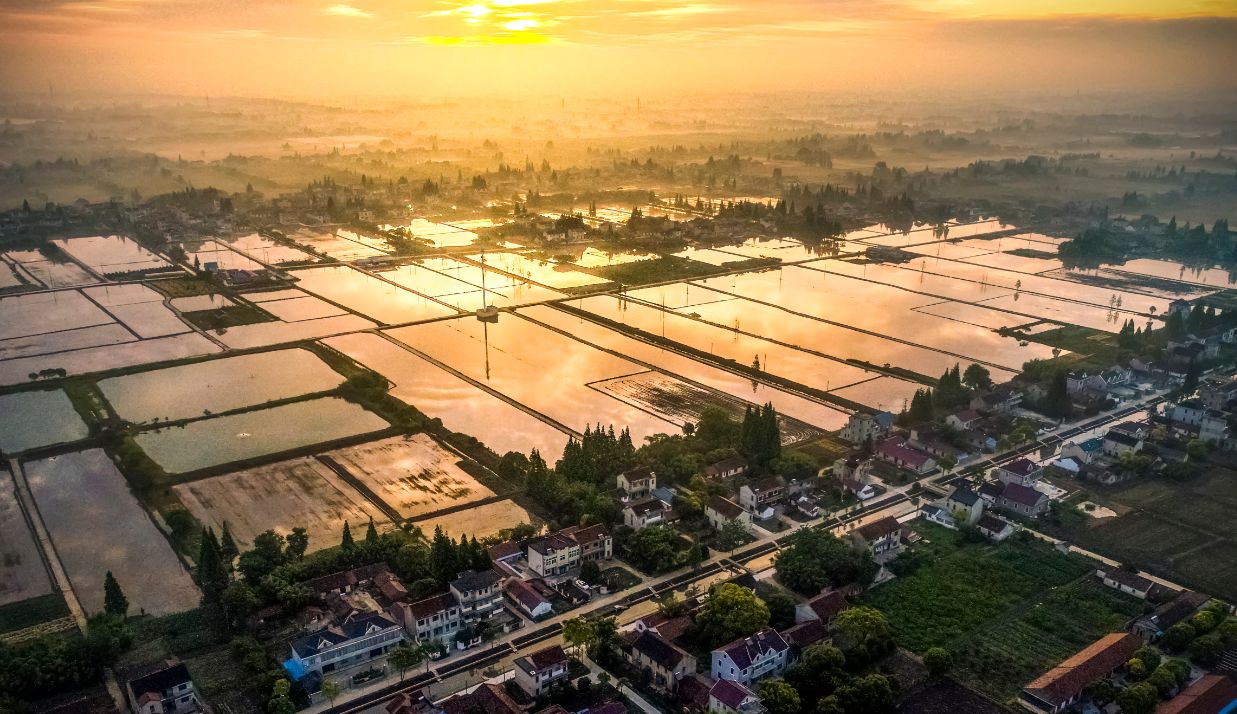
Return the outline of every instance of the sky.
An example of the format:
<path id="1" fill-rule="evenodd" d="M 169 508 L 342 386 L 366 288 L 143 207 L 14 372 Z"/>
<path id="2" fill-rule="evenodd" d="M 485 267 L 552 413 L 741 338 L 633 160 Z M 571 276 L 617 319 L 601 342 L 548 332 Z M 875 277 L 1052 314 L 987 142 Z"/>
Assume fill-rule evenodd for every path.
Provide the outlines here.
<path id="1" fill-rule="evenodd" d="M 1237 87 L 1237 0 L 346 0 L 0 0 L 0 89 L 8 92 L 147 93 L 324 98 L 334 96 L 434 97 L 571 93 L 594 95 L 693 90 L 813 90 L 1032 91 L 1231 90 Z"/>

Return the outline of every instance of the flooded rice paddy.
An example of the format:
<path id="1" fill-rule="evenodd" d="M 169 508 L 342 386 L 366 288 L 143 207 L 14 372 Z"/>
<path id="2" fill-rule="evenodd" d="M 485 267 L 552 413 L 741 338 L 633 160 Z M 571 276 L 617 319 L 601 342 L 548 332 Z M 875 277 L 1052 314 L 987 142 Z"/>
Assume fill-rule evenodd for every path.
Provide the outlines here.
<path id="1" fill-rule="evenodd" d="M 37 506 L 76 594 L 89 613 L 99 612 L 103 606 L 103 584 L 106 571 L 112 571 L 130 602 L 130 613 L 167 614 L 197 607 L 200 596 L 190 575 L 143 508 L 129 491 L 127 483 L 106 454 L 99 448 L 26 463 L 24 469 Z"/>
<path id="2" fill-rule="evenodd" d="M 215 414 L 332 389 L 343 383 L 343 377 L 306 349 L 287 349 L 204 361 L 191 364 L 137 373 L 99 381 L 98 387 L 120 417 L 134 423 L 187 419 Z"/>
<path id="3" fill-rule="evenodd" d="M 18 500 L 15 484 L 9 472 L 0 467 L 0 606 L 52 593 L 51 580 L 25 514 Z"/>
<path id="4" fill-rule="evenodd" d="M 291 273 L 298 279 L 298 286 L 304 290 L 346 307 L 358 314 L 384 324 L 399 324 L 459 314 L 457 310 L 387 281 L 348 266 L 333 266 L 300 270 Z"/>
<path id="5" fill-rule="evenodd" d="M 255 536 L 270 528 L 284 536 L 297 527 L 307 528 L 310 552 L 339 544 L 344 522 L 359 536 L 371 519 L 379 523 L 384 522 L 385 515 L 317 458 L 304 457 L 174 486 L 174 491 L 185 506 L 200 522 L 220 532 L 225 523 L 242 548 L 251 545 Z"/>
<path id="6" fill-rule="evenodd" d="M 447 429 L 472 435 L 499 454 L 511 451 L 527 453 L 536 448 L 549 462 L 561 455 L 569 434 L 552 426 L 494 395 L 414 354 L 395 342 L 375 334 L 362 333 L 329 338 L 323 343 L 384 376 L 394 385 L 390 391 L 393 396 L 415 407 L 428 416 L 440 419 Z"/>
<path id="7" fill-rule="evenodd" d="M 135 437 L 136 444 L 169 473 L 184 473 L 210 467 L 283 452 L 303 447 L 382 430 L 389 426 L 386 421 L 359 406 L 336 397 L 326 397 L 242 413 L 199 420 L 183 425 L 142 432 Z"/>
<path id="8" fill-rule="evenodd" d="M 318 258 L 310 254 L 292 247 L 278 243 L 257 233 L 253 233 L 245 235 L 227 238 L 216 238 L 216 241 L 227 245 L 266 265 L 277 265 L 296 262 L 316 262 Z M 292 235 L 293 240 L 297 240 L 297 235 Z"/>
<path id="9" fill-rule="evenodd" d="M 401 436 L 329 452 L 324 455 L 366 486 L 380 500 L 405 519 L 491 497 L 494 493 L 461 468 L 462 457 L 424 433 L 410 436 Z"/>
<path id="10" fill-rule="evenodd" d="M 30 374 L 46 368 L 61 368 L 71 375 L 88 373 L 206 355 L 222 351 L 219 347 L 206 338 L 195 333 L 186 333 L 173 336 L 77 349 L 33 357 L 26 357 L 0 361 L 0 384 L 12 384 L 30 381 Z"/>
<path id="11" fill-rule="evenodd" d="M 69 255 L 98 274 L 108 276 L 144 273 L 172 269 L 171 264 L 161 257 L 153 253 L 129 238 L 117 235 L 53 240 L 52 243 Z"/>
<path id="12" fill-rule="evenodd" d="M 34 288 L 43 287 L 52 289 L 96 284 L 100 281 L 75 262 L 59 257 L 50 259 L 37 251 L 10 251 L 1 255 L 9 269 L 8 273 L 17 284 L 23 284 Z"/>
<path id="13" fill-rule="evenodd" d="M 607 281 L 599 277 L 578 271 L 571 264 L 563 264 L 518 253 L 500 252 L 485 254 L 485 263 L 493 269 L 504 272 L 516 277 L 555 289 L 563 289 L 602 284 Z M 466 256 L 470 261 L 481 262 L 481 253 Z"/>
<path id="14" fill-rule="evenodd" d="M 300 244 L 308 246 L 318 252 L 341 261 L 351 261 L 388 255 L 385 252 L 335 233 L 315 231 L 302 231 L 289 236 L 294 241 Z"/>
<path id="15" fill-rule="evenodd" d="M 30 449 L 71 442 L 86 438 L 90 432 L 62 390 L 40 390 L 0 395 L 0 452 L 7 454 L 16 454 Z"/>

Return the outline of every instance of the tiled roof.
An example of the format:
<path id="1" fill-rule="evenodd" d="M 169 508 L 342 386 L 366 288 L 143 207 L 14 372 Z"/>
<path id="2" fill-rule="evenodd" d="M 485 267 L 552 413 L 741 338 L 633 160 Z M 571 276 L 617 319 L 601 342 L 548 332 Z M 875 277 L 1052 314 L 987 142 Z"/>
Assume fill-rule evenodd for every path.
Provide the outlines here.
<path id="1" fill-rule="evenodd" d="M 534 652 L 526 657 L 537 670 L 543 670 L 567 663 L 567 656 L 561 646 L 557 645 L 553 645 Z"/>
<path id="2" fill-rule="evenodd" d="M 1071 699 L 1092 683 L 1114 671 L 1125 663 L 1142 644 L 1142 640 L 1137 636 L 1127 633 L 1112 633 L 1101 638 L 1028 684 L 1025 691 L 1054 705 L 1058 705 Z"/>
<path id="3" fill-rule="evenodd" d="M 865 539 L 870 542 L 889 535 L 902 527 L 894 516 L 886 516 L 862 526 L 856 532 Z"/>
<path id="4" fill-rule="evenodd" d="M 1184 591 L 1171 601 L 1160 606 L 1150 615 L 1144 617 L 1154 621 L 1161 630 L 1165 630 L 1193 616 L 1200 607 L 1210 599 L 1207 595 L 1191 591 Z"/>
<path id="5" fill-rule="evenodd" d="M 980 500 L 979 495 L 967 488 L 960 486 L 955 488 L 949 497 L 950 501 L 959 503 L 968 507 L 972 506 Z"/>
<path id="6" fill-rule="evenodd" d="M 454 696 L 440 703 L 440 708 L 447 714 L 520 714 L 523 710 L 506 692 L 502 686 L 486 682 L 471 693 Z"/>
<path id="7" fill-rule="evenodd" d="M 411 603 L 408 607 L 409 610 L 416 619 L 424 618 L 432 615 L 458 606 L 458 602 L 453 594 L 447 593 L 442 593 Z"/>
<path id="8" fill-rule="evenodd" d="M 709 693 L 714 684 L 713 679 L 697 674 L 690 674 L 680 680 L 675 693 L 678 700 L 686 706 L 690 706 L 700 710 L 707 709 Z"/>
<path id="9" fill-rule="evenodd" d="M 766 628 L 751 636 L 737 640 L 715 651 L 724 653 L 732 660 L 738 669 L 747 669 L 756 661 L 775 653 L 787 650 L 788 645 L 778 632 L 770 628 Z"/>
<path id="10" fill-rule="evenodd" d="M 717 700 L 728 708 L 738 710 L 746 699 L 755 696 L 751 691 L 739 683 L 724 679 L 716 682 L 709 692 L 710 697 Z"/>
<path id="11" fill-rule="evenodd" d="M 1036 489 L 1016 483 L 1008 483 L 1002 491 L 1002 498 L 1024 506 L 1033 507 L 1043 500 L 1048 499 L 1046 495 Z"/>
<path id="12" fill-rule="evenodd" d="M 1153 586 L 1153 582 L 1137 573 L 1119 568 L 1111 568 L 1105 571 L 1105 578 L 1113 581 L 1117 583 L 1138 591 L 1144 591 L 1148 590 Z"/>
<path id="13" fill-rule="evenodd" d="M 754 493 L 759 494 L 768 491 L 779 489 L 785 487 L 785 479 L 780 476 L 771 476 L 754 482 L 747 485 Z"/>
<path id="14" fill-rule="evenodd" d="M 632 503 L 627 505 L 625 509 L 630 509 L 636 516 L 642 516 L 651 512 L 668 510 L 669 506 L 659 499 L 654 497 L 650 497 Z"/>
<path id="15" fill-rule="evenodd" d="M 783 638 L 791 645 L 802 649 L 825 640 L 828 636 L 827 629 L 820 620 L 809 620 L 786 629 L 782 631 Z"/>
<path id="16" fill-rule="evenodd" d="M 628 711 L 628 707 L 621 702 L 616 700 L 611 700 L 599 705 L 587 709 L 585 714 L 626 714 Z"/>
<path id="17" fill-rule="evenodd" d="M 304 636 L 293 641 L 291 646 L 299 657 L 307 657 L 353 639 L 364 636 L 371 627 L 386 629 L 399 626 L 397 622 L 384 613 L 368 613 L 342 624 L 334 625 Z"/>
<path id="18" fill-rule="evenodd" d="M 630 482 L 654 478 L 655 474 L 648 466 L 640 466 L 622 473 L 624 479 Z"/>
<path id="19" fill-rule="evenodd" d="M 518 543 L 513 541 L 508 541 L 487 547 L 487 554 L 492 561 L 498 561 L 520 555 L 522 553 L 522 549 Z"/>
<path id="20" fill-rule="evenodd" d="M 705 472 L 708 474 L 722 473 L 734 470 L 739 470 L 746 469 L 748 465 L 747 460 L 740 456 L 734 456 L 714 463 L 706 467 Z"/>
<path id="21" fill-rule="evenodd" d="M 708 507 L 717 512 L 726 519 L 733 519 L 739 516 L 744 512 L 741 506 L 719 495 L 713 495 L 708 502 Z"/>
<path id="22" fill-rule="evenodd" d="M 688 654 L 662 637 L 650 630 L 643 630 L 632 642 L 632 649 L 639 652 L 665 669 L 673 670 Z"/>
<path id="23" fill-rule="evenodd" d="M 1237 683 L 1228 677 L 1220 674 L 1207 674 L 1156 710 L 1158 714 L 1212 714 L 1222 711 L 1226 705 L 1237 701 Z"/>
<path id="24" fill-rule="evenodd" d="M 495 585 L 502 580 L 502 576 L 493 570 L 477 571 L 468 570 L 462 573 L 450 583 L 450 587 L 460 592 L 483 590 Z"/>
<path id="25" fill-rule="evenodd" d="M 976 528 L 985 531 L 993 533 L 999 533 L 1005 530 L 1009 523 L 1002 519 L 989 514 L 985 514 L 976 522 Z"/>
<path id="26" fill-rule="evenodd" d="M 909 447 L 901 437 L 894 437 L 883 441 L 876 447 L 876 452 L 890 460 L 900 461 L 918 468 L 922 467 L 930 459 L 929 455 Z"/>
<path id="27" fill-rule="evenodd" d="M 506 593 L 526 608 L 530 612 L 542 604 L 549 603 L 548 599 L 544 597 L 533 588 L 522 580 L 515 578 L 510 578 L 504 586 Z"/>
<path id="28" fill-rule="evenodd" d="M 1127 446 L 1134 447 L 1138 445 L 1141 440 L 1134 436 L 1124 432 L 1113 429 L 1108 431 L 1103 439 Z"/>
<path id="29" fill-rule="evenodd" d="M 825 621 L 831 620 L 848 605 L 845 595 L 841 590 L 829 590 L 818 595 L 807 602 L 808 606 L 817 617 Z"/>
<path id="30" fill-rule="evenodd" d="M 1039 471 L 1041 467 L 1037 464 L 1025 458 L 1019 458 L 999 468 L 1008 472 L 1023 476 L 1027 476 Z"/>
<path id="31" fill-rule="evenodd" d="M 161 696 L 164 692 L 191 680 L 187 667 L 182 663 L 177 663 L 128 681 L 129 685 L 136 696 L 151 692 L 155 693 Z"/>

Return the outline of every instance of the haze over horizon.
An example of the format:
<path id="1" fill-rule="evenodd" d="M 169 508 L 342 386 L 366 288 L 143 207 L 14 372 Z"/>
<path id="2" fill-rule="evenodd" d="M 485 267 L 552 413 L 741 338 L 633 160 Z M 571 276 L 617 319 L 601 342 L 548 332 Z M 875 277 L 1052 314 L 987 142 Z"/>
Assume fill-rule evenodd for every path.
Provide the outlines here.
<path id="1" fill-rule="evenodd" d="M 852 0 L 709 0 L 452 0 L 397 2 L 392 0 L 241 2 L 230 0 L 79 0 L 47 3 L 31 0 L 0 2 L 0 24 L 7 28 L 0 50 L 0 83 L 8 92 L 111 93 L 127 92 L 317 98 L 336 96 L 443 96 L 707 91 L 806 90 L 1141 92 L 1222 92 L 1237 88 L 1233 37 L 1237 35 L 1237 2 L 1226 0 L 1091 2 L 1083 12 L 1067 1 L 893 0 L 863 3 Z"/>

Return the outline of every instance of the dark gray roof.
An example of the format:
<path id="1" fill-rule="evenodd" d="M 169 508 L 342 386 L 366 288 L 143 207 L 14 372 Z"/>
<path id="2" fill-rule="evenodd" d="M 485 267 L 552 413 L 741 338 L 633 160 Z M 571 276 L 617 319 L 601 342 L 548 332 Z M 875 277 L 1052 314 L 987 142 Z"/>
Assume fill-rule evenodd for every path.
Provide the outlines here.
<path id="1" fill-rule="evenodd" d="M 632 648 L 640 652 L 664 668 L 672 670 L 682 661 L 686 653 L 650 630 L 645 630 L 636 637 L 632 644 Z"/>
<path id="2" fill-rule="evenodd" d="M 953 492 L 949 495 L 949 500 L 955 502 L 960 503 L 966 506 L 972 506 L 980 500 L 980 496 L 969 489 L 961 486 L 955 488 Z"/>
<path id="3" fill-rule="evenodd" d="M 320 651 L 331 648 L 345 642 L 364 636 L 373 626 L 381 630 L 400 626 L 394 621 L 382 613 L 369 613 L 354 618 L 340 625 L 334 625 L 294 640 L 291 646 L 299 657 L 309 657 Z"/>
<path id="4" fill-rule="evenodd" d="M 717 650 L 728 655 L 739 669 L 746 669 L 751 666 L 754 661 L 766 656 L 770 653 L 788 650 L 788 645 L 779 633 L 771 628 L 766 628 L 751 636 L 737 640 Z"/>
<path id="5" fill-rule="evenodd" d="M 1109 441 L 1132 447 L 1137 446 L 1140 442 L 1139 438 L 1124 432 L 1113 429 L 1108 431 L 1104 438 Z"/>
<path id="6" fill-rule="evenodd" d="M 451 587 L 460 592 L 466 592 L 486 589 L 495 586 L 503 577 L 493 570 L 477 571 L 470 570 L 462 573 L 450 583 Z"/>
<path id="7" fill-rule="evenodd" d="M 135 696 L 140 697 L 143 693 L 153 692 L 161 695 L 165 692 L 181 684 L 192 681 L 187 668 L 182 662 L 163 668 L 135 679 L 130 680 L 129 684 Z"/>

